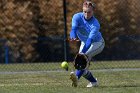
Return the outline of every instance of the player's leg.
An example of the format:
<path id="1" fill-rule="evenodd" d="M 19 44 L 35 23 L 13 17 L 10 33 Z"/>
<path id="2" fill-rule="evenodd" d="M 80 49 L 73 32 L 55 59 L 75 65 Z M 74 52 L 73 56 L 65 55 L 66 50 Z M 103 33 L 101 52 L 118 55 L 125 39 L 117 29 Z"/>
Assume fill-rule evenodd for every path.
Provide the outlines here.
<path id="1" fill-rule="evenodd" d="M 79 80 L 81 76 L 82 76 L 85 71 L 84 69 L 82 70 L 76 70 L 76 72 L 75 73 L 78 79 Z"/>
<path id="2" fill-rule="evenodd" d="M 76 70 L 75 73 L 76 77 L 77 75 L 78 81 L 80 78 L 83 74 L 85 70 L 84 69 L 82 70 Z M 80 49 L 79 50 L 79 54 L 81 52 L 85 44 L 84 42 L 81 42 Z"/>
<path id="3" fill-rule="evenodd" d="M 75 73 L 78 79 L 80 79 L 81 76 L 83 76 L 89 81 L 92 82 L 96 82 L 96 80 L 93 76 L 91 72 L 86 69 L 82 69 L 84 70 L 76 70 L 76 73 Z M 84 42 L 81 42 L 80 49 L 79 48 L 79 52 L 80 54 L 85 44 Z M 84 74 L 85 75 L 83 75 L 83 74 Z"/>
<path id="4" fill-rule="evenodd" d="M 100 53 L 101 53 L 104 48 L 105 45 L 104 40 L 101 40 L 101 42 L 96 42 L 92 44 L 86 53 L 87 57 L 88 55 L 89 60 L 91 60 L 91 58 Z"/>
<path id="5" fill-rule="evenodd" d="M 70 78 L 72 81 L 72 86 L 77 87 L 78 83 L 78 81 L 83 74 L 84 72 L 84 70 L 76 70 L 75 72 L 71 72 L 70 74 Z M 81 50 L 84 45 L 84 43 L 81 43 L 80 49 L 79 52 Z"/>
<path id="6" fill-rule="evenodd" d="M 89 49 L 86 53 L 86 54 L 88 57 L 90 61 L 92 57 L 100 53 L 103 49 L 105 45 L 104 41 L 102 39 L 101 42 L 97 42 L 93 43 Z M 82 72 L 83 77 L 86 79 L 90 82 L 87 86 L 88 87 L 96 86 L 98 84 L 97 80 L 92 74 L 89 70 L 85 70 L 83 74 Z M 81 52 L 82 48 L 83 49 L 84 44 L 82 41 L 79 52 Z"/>
<path id="7" fill-rule="evenodd" d="M 91 60 L 91 58 L 100 53 L 101 53 L 105 45 L 104 41 L 102 40 L 101 42 L 97 42 L 93 43 L 89 49 L 86 53 L 87 57 L 88 55 L 89 60 Z M 84 72 L 83 77 L 86 78 L 90 83 L 86 86 L 88 87 L 97 86 L 98 83 L 96 78 L 95 78 L 89 70 L 88 70 Z"/>
<path id="8" fill-rule="evenodd" d="M 74 74 L 74 72 L 71 72 L 70 77 L 70 78 L 72 81 L 72 86 L 77 87 L 78 83 L 78 81 L 85 71 L 86 70 L 76 70 Z"/>
<path id="9" fill-rule="evenodd" d="M 92 74 L 89 70 L 84 69 L 82 70 L 76 70 L 74 74 L 74 72 L 71 72 L 70 77 L 70 78 L 72 81 L 72 86 L 77 87 L 78 83 L 78 81 L 80 78 L 82 76 L 90 82 L 87 86 L 88 87 L 96 86 L 97 84 L 97 80 Z"/>
<path id="10" fill-rule="evenodd" d="M 70 75 L 72 77 L 70 77 L 72 81 L 72 85 L 76 87 L 77 87 L 78 80 L 79 80 L 81 76 L 85 77 L 89 82 L 90 80 L 90 84 L 87 85 L 87 87 L 91 87 L 97 84 L 97 81 L 95 77 L 93 77 L 92 73 L 90 71 L 83 69 L 85 70 L 76 70 L 75 74 L 73 71 Z M 94 56 L 102 51 L 104 46 L 104 42 L 102 45 L 102 42 L 98 42 L 94 44 L 97 44 L 93 46 L 92 44 L 91 46 L 87 52 L 87 55 L 89 59 L 90 59 Z M 84 45 L 84 44 L 82 41 L 79 52 L 80 53 Z"/>
<path id="11" fill-rule="evenodd" d="M 91 87 L 99 85 L 98 84 L 97 80 L 89 70 L 85 70 L 84 74 L 83 72 L 83 77 L 89 81 L 90 82 L 87 86 L 87 87 Z"/>
<path id="12" fill-rule="evenodd" d="M 72 81 L 72 86 L 77 87 L 78 83 L 78 79 L 79 80 L 81 76 L 83 76 L 84 73 L 84 77 L 91 82 L 96 82 L 96 80 L 91 73 L 92 72 L 87 71 L 89 70 L 84 69 L 82 70 L 76 70 L 74 74 L 74 72 L 71 72 L 70 77 L 70 78 Z M 84 45 L 84 44 L 82 41 L 79 52 L 80 53 Z"/>

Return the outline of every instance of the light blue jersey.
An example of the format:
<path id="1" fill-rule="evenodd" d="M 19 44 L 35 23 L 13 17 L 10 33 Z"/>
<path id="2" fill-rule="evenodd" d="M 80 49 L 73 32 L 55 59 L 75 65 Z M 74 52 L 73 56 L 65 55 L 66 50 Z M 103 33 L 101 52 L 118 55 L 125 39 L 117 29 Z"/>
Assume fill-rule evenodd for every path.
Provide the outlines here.
<path id="1" fill-rule="evenodd" d="M 81 13 L 77 13 L 73 16 L 72 21 L 72 30 L 70 34 L 73 35 L 74 35 L 75 39 L 77 36 L 81 41 L 86 43 L 86 42 L 88 38 L 92 39 L 92 42 L 97 42 L 101 40 L 102 38 L 102 36 L 100 32 L 99 33 L 100 25 L 98 21 L 94 16 L 88 20 L 85 19 L 84 16 L 83 12 L 79 12 Z"/>

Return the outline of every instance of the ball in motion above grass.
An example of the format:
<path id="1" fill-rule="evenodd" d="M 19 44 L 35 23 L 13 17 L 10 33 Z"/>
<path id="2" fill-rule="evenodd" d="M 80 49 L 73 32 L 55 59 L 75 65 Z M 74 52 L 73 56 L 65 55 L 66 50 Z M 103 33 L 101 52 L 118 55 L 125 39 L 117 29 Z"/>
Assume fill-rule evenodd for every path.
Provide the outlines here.
<path id="1" fill-rule="evenodd" d="M 68 71 L 68 62 L 64 61 L 61 63 L 61 68 L 66 69 L 64 70 Z"/>

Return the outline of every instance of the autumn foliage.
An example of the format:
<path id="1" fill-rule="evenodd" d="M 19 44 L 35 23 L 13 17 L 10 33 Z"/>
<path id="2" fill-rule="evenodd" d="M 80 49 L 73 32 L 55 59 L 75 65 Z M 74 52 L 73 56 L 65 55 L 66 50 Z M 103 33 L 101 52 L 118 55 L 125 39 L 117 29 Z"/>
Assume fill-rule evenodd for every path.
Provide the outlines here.
<path id="1" fill-rule="evenodd" d="M 47 61 L 51 60 L 55 61 L 63 60 L 63 42 L 64 28 L 63 5 L 63 0 L 0 0 L 0 38 L 2 39 L 6 39 L 8 43 L 6 43 L 9 47 L 10 48 L 10 52 L 9 53 L 11 62 L 26 62 Z M 106 43 L 106 47 L 102 55 L 102 59 L 108 59 L 112 55 L 113 48 L 118 49 L 115 47 L 121 47 L 124 49 L 120 49 L 120 51 L 115 55 L 120 55 L 118 54 L 122 52 L 121 50 L 126 49 L 119 44 L 123 44 L 123 43 L 121 39 L 122 36 L 133 36 L 140 35 L 140 18 L 139 20 L 140 14 L 140 4 L 139 6 L 140 1 L 138 0 L 132 1 L 134 0 L 93 0 L 96 4 L 96 8 L 95 15 L 99 20 L 101 24 L 101 31 L 105 39 Z M 71 22 L 72 16 L 74 13 L 82 11 L 82 5 L 83 1 L 81 0 L 66 0 L 67 10 L 67 34 L 69 38 L 69 33 L 71 29 Z M 77 44 L 73 44 L 69 43 L 70 48 L 69 49 L 68 55 L 74 54 L 78 51 L 78 47 Z M 129 51 L 135 52 L 140 51 L 140 47 L 135 46 L 130 49 L 129 48 L 124 52 L 129 53 L 131 52 Z M 138 42 L 133 41 L 133 43 L 129 42 L 126 43 L 126 47 L 128 45 L 132 46 Z M 40 41 L 40 38 L 48 38 L 52 40 Z M 105 57 L 109 57 L 107 58 L 103 58 L 105 54 L 106 55 Z M 134 48 L 137 51 L 133 51 Z M 57 38 L 57 42 L 56 44 L 56 40 Z M 115 58 L 114 55 L 113 58 Z M 58 60 L 57 59 L 58 56 Z"/>

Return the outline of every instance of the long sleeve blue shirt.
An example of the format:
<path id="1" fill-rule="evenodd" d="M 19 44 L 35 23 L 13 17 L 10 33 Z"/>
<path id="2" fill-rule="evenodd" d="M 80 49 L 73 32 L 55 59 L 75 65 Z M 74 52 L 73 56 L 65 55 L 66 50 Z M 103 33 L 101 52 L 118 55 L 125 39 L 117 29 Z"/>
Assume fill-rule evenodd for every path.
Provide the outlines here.
<path id="1" fill-rule="evenodd" d="M 101 40 L 102 38 L 102 36 L 99 30 L 100 29 L 100 25 L 98 21 L 94 16 L 92 17 L 88 20 L 85 19 L 84 16 L 83 12 L 78 13 L 74 14 L 73 18 L 72 19 L 72 28 L 70 34 L 70 38 L 76 38 L 78 37 L 81 41 L 85 43 L 85 45 L 82 51 L 83 53 L 87 53 L 85 52 L 89 49 L 90 45 L 94 42 L 97 42 Z"/>

